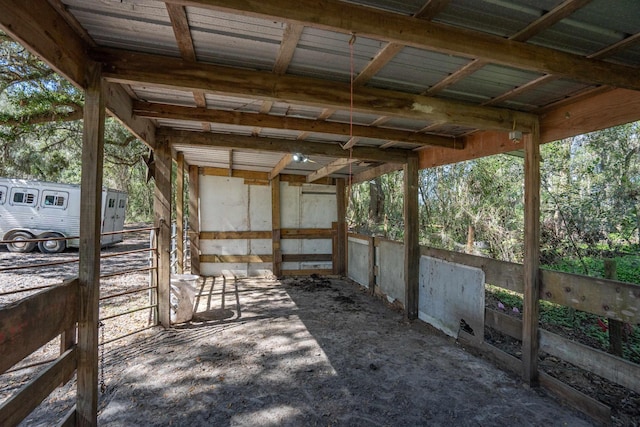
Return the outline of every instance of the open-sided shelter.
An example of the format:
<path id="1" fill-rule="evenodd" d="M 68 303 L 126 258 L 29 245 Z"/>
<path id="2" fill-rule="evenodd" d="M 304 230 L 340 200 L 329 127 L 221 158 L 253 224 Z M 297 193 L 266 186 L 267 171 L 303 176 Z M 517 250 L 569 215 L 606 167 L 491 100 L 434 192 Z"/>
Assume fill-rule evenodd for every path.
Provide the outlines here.
<path id="1" fill-rule="evenodd" d="M 537 380 L 537 302 L 541 294 L 539 260 L 539 144 L 640 119 L 640 8 L 635 0 L 418 0 L 402 2 L 387 0 L 271 0 L 249 1 L 213 0 L 34 0 L 30 1 L 0 1 L 0 27 L 85 92 L 83 183 L 84 202 L 79 281 L 68 289 L 72 320 L 78 322 L 79 339 L 72 365 L 78 372 L 78 403 L 71 417 L 80 423 L 94 424 L 96 411 L 99 222 L 104 114 L 116 117 L 153 150 L 156 193 L 155 213 L 159 234 L 159 321 L 169 326 L 169 258 L 172 158 L 178 163 L 178 212 L 184 210 L 181 190 L 187 171 L 191 193 L 189 225 L 194 273 L 215 274 L 226 268 L 246 274 L 330 272 L 343 275 L 347 269 L 347 235 L 345 227 L 345 190 L 349 184 L 367 181 L 381 174 L 401 169 L 405 170 L 404 305 L 409 320 L 418 317 L 419 260 L 417 179 L 419 169 L 517 150 L 525 157 L 525 258 L 522 276 L 525 305 L 523 324 L 523 379 L 534 384 Z M 639 294 L 631 294 L 604 307 L 611 317 L 637 322 L 638 313 L 620 314 L 625 303 L 637 307 Z M 560 298 L 548 289 L 547 299 Z"/>

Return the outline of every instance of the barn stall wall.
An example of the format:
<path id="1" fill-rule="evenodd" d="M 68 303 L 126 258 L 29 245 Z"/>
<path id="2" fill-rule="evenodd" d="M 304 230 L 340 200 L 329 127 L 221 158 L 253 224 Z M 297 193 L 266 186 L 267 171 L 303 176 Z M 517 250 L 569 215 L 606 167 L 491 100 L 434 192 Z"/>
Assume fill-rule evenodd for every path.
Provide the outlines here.
<path id="1" fill-rule="evenodd" d="M 199 180 L 200 208 L 200 269 L 202 275 L 209 276 L 230 272 L 238 276 L 263 276 L 273 274 L 272 239 L 272 198 L 271 185 L 268 181 L 260 182 L 243 178 L 201 175 Z M 292 182 L 280 182 L 280 208 L 282 263 L 283 273 L 292 273 L 304 271 L 326 271 L 332 268 L 334 230 L 337 217 L 336 186 L 330 185 L 311 184 Z"/>

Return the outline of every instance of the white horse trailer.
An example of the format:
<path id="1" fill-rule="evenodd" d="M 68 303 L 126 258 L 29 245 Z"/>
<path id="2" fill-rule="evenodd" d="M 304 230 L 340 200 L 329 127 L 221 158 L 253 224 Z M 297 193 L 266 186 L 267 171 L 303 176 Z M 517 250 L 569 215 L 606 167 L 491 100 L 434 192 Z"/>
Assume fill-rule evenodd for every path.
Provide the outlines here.
<path id="1" fill-rule="evenodd" d="M 30 252 L 37 246 L 42 253 L 60 253 L 67 247 L 78 247 L 79 239 L 65 240 L 61 237 L 78 237 L 80 228 L 81 194 L 79 185 L 65 184 L 6 178 L 0 178 L 0 235 L 5 240 L 14 241 L 6 245 L 11 252 Z M 102 188 L 102 233 L 122 231 L 124 226 L 127 193 L 115 190 Z M 122 234 L 103 235 L 101 241 L 102 246 L 110 245 L 124 240 Z M 53 239 L 36 243 L 27 241 L 36 238 L 51 238 Z"/>

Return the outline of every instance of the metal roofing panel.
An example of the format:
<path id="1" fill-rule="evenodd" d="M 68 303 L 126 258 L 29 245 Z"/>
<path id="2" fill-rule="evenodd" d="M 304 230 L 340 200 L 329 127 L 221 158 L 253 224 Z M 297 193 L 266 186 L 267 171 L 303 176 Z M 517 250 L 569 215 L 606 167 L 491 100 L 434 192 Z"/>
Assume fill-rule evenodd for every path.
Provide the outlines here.
<path id="1" fill-rule="evenodd" d="M 274 102 L 269 113 L 274 115 L 292 117 L 311 119 L 317 119 L 321 115 L 323 108 L 313 106 L 297 105 L 281 102 Z"/>
<path id="2" fill-rule="evenodd" d="M 551 10 L 563 1 L 561 0 L 453 0 L 445 10 L 434 18 L 434 21 L 505 37 L 509 37 L 524 28 L 547 11 Z"/>
<path id="3" fill-rule="evenodd" d="M 195 7 L 186 7 L 187 15 L 191 30 L 192 38 L 197 57 L 200 61 L 239 67 L 266 70 L 272 70 L 283 35 L 284 24 L 278 22 Z"/>
<path id="4" fill-rule="evenodd" d="M 328 121 L 344 123 L 351 123 L 351 118 L 352 116 L 353 123 L 359 125 L 369 125 L 381 117 L 373 114 L 363 113 L 356 111 L 352 113 L 348 110 L 338 110 L 333 113 L 327 120 Z"/>
<path id="5" fill-rule="evenodd" d="M 159 127 L 165 127 L 178 130 L 202 131 L 202 126 L 201 122 L 180 120 L 168 119 L 154 119 Z"/>
<path id="6" fill-rule="evenodd" d="M 104 47 L 112 47 L 151 53 L 156 53 L 173 56 L 179 56 L 179 52 L 167 11 L 164 3 L 145 0 L 137 0 L 133 2 L 125 2 L 110 0 L 88 2 L 79 0 L 65 0 L 64 2 L 70 11 L 87 31 L 97 44 Z"/>
<path id="7" fill-rule="evenodd" d="M 368 85 L 376 87 L 419 93 L 423 92 L 430 87 L 468 63 L 470 59 L 409 47 L 405 47 L 370 80 Z"/>
<path id="8" fill-rule="evenodd" d="M 531 105 L 538 107 L 538 108 L 571 96 L 576 94 L 589 87 L 587 84 L 564 79 L 559 79 L 545 84 L 523 93 L 511 99 L 505 103 L 505 106 L 513 108 L 515 103 Z"/>
<path id="9" fill-rule="evenodd" d="M 352 1 L 347 0 L 344 2 L 368 6 L 392 12 L 408 15 L 413 15 L 419 11 L 425 3 L 425 0 L 350 0 Z"/>
<path id="10" fill-rule="evenodd" d="M 305 27 L 298 44 L 287 72 L 292 74 L 349 82 L 351 69 L 350 52 L 350 43 L 351 35 L 308 27 Z M 353 56 L 354 70 L 356 74 L 363 69 L 386 43 L 363 37 L 356 37 L 353 47 Z"/>
<path id="11" fill-rule="evenodd" d="M 542 74 L 517 69 L 510 67 L 489 64 L 467 77 L 448 87 L 446 91 L 469 94 L 473 94 L 472 98 L 466 96 L 467 100 L 478 102 L 479 101 L 492 99 L 508 91 L 518 87 L 530 81 L 542 76 Z"/>
<path id="12" fill-rule="evenodd" d="M 263 102 L 262 100 L 256 99 L 229 96 L 207 93 L 205 97 L 208 107 L 213 109 L 228 110 L 247 112 L 259 112 L 262 106 Z"/>
<path id="13" fill-rule="evenodd" d="M 192 92 L 169 89 L 165 88 L 141 86 L 130 86 L 138 99 L 144 101 L 195 107 L 196 105 Z"/>
<path id="14" fill-rule="evenodd" d="M 388 128 L 411 131 L 418 131 L 434 123 L 435 122 L 431 122 L 423 120 L 417 120 L 413 119 L 396 117 L 392 117 L 387 121 L 380 125 L 381 127 Z"/>

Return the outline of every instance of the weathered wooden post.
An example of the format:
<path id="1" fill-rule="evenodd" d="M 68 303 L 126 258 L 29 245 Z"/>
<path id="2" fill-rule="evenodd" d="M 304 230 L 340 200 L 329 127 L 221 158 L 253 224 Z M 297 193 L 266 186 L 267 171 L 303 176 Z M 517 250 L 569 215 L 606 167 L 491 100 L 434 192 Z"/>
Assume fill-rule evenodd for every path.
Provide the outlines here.
<path id="1" fill-rule="evenodd" d="M 419 243 L 418 210 L 418 157 L 409 157 L 407 162 L 404 166 L 404 250 L 405 264 L 404 268 L 405 296 L 405 311 L 407 319 L 412 320 L 418 317 L 419 268 L 419 260 L 420 256 Z"/>
<path id="2" fill-rule="evenodd" d="M 622 339 L 623 322 L 609 318 L 608 321 L 609 347 L 609 352 L 619 357 L 623 356 Z M 604 273 L 606 279 L 617 280 L 617 274 L 616 261 L 613 259 L 606 259 L 604 262 Z"/>
<path id="3" fill-rule="evenodd" d="M 178 152 L 176 156 L 177 171 L 176 180 L 176 260 L 177 258 L 176 272 L 181 275 L 184 271 L 184 179 L 185 169 L 184 152 Z"/>

